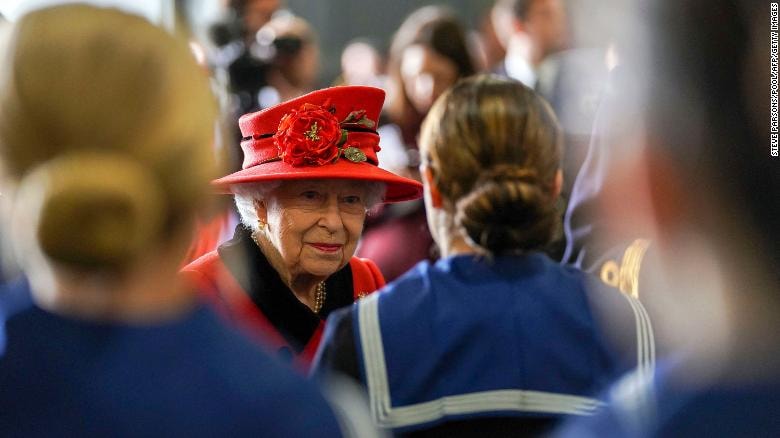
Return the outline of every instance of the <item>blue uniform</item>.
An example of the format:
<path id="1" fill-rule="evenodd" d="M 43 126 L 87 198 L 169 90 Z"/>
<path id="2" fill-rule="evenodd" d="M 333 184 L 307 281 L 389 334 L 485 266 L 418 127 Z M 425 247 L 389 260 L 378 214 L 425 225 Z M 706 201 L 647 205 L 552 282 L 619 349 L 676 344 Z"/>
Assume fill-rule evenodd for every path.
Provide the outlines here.
<path id="1" fill-rule="evenodd" d="M 680 437 L 704 436 L 709 437 L 780 437 L 780 376 L 776 374 L 771 378 L 756 379 L 750 382 L 736 382 L 712 381 L 705 384 L 684 384 L 686 371 L 681 369 L 682 362 L 667 362 L 658 366 L 656 373 L 641 378 L 633 374 L 627 375 L 610 390 L 608 407 L 592 417 L 573 419 L 554 435 L 558 437 L 585 438 Z"/>
<path id="2" fill-rule="evenodd" d="M 32 304 L 27 284 L 19 283 L 0 291 L 0 436 L 113 436 L 212 436 L 341 436 L 338 423 L 330 407 L 314 387 L 278 364 L 252 343 L 221 323 L 207 307 L 201 306 L 175 320 L 154 325 L 138 326 L 83 321 L 62 317 L 45 311 Z"/>
<path id="3" fill-rule="evenodd" d="M 641 236 L 615 231 L 614 227 L 604 220 L 603 211 L 604 193 L 613 179 L 610 173 L 620 168 L 615 164 L 630 157 L 639 147 L 639 137 L 632 131 L 639 123 L 641 112 L 639 106 L 626 104 L 625 100 L 633 97 L 619 92 L 621 82 L 633 80 L 620 66 L 611 71 L 610 84 L 606 89 L 604 97 L 597 113 L 587 154 L 577 174 L 564 218 L 564 230 L 567 245 L 561 261 L 596 275 L 604 282 L 636 297 L 640 297 L 640 284 L 645 284 L 644 278 L 657 270 L 656 261 L 651 255 L 654 251 L 651 241 Z M 611 215 L 615 221 L 628 223 L 632 220 L 630 214 L 620 218 L 621 211 L 612 211 Z M 629 212 L 632 207 L 626 206 L 625 211 Z M 653 293 L 644 289 L 643 293 Z"/>
<path id="4" fill-rule="evenodd" d="M 375 296 L 364 298 L 350 310 L 336 314 L 329 321 L 316 367 L 319 373 L 328 368 L 346 368 L 338 355 L 349 355 L 349 348 L 343 345 L 343 321 L 351 321 L 359 377 L 367 389 L 375 422 L 380 426 L 402 432 L 429 429 L 442 423 L 484 418 L 557 419 L 564 415 L 587 415 L 593 413 L 603 404 L 592 396 L 624 372 L 639 365 L 645 373 L 653 367 L 654 351 L 650 322 L 640 303 L 576 269 L 562 266 L 539 253 L 523 256 L 505 256 L 489 261 L 468 255 L 445 258 L 434 264 L 424 262 Z M 610 327 L 600 326 L 601 315 L 608 315 L 614 321 Z"/>

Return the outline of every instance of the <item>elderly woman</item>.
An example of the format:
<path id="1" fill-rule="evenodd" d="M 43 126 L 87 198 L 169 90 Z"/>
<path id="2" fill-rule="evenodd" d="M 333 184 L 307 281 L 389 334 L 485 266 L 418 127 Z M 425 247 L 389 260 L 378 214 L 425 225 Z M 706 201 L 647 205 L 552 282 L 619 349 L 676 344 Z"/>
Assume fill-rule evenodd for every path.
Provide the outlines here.
<path id="1" fill-rule="evenodd" d="M 15 22 L 7 52 L 1 49 L 0 108 L 0 202 L 11 212 L 6 231 L 29 280 L 0 289 L 0 435 L 35 437 L 59 433 L 80 436 L 340 436 L 338 422 L 325 400 L 315 389 L 228 326 L 182 282 L 177 269 L 189 239 L 195 213 L 202 208 L 211 175 L 215 173 L 210 146 L 216 113 L 206 77 L 196 64 L 187 45 L 139 17 L 82 5 L 70 5 L 35 11 Z"/>
<path id="2" fill-rule="evenodd" d="M 479 76 L 462 81 L 436 101 L 422 129 L 423 176 L 428 223 L 443 258 L 435 264 L 424 262 L 379 293 L 331 316 L 314 371 L 338 370 L 352 376 L 367 387 L 376 424 L 400 432 L 429 432 L 435 436 L 513 436 L 542 433 L 564 414 L 583 415 L 592 414 L 601 403 L 591 397 L 602 386 L 637 364 L 645 371 L 652 363 L 652 334 L 644 310 L 637 301 L 576 270 L 555 263 L 538 250 L 553 237 L 558 219 L 554 205 L 562 184 L 560 166 L 561 135 L 553 112 L 539 96 L 518 82 L 491 76 Z M 599 324 L 599 316 L 608 313 L 614 324 L 609 331 Z"/>
<path id="3" fill-rule="evenodd" d="M 349 86 L 319 90 L 265 110 L 243 116 L 239 121 L 243 137 L 244 164 L 242 170 L 215 181 L 224 191 L 233 193 L 242 223 L 231 240 L 186 266 L 182 271 L 196 280 L 226 314 L 282 355 L 295 358 L 305 369 L 318 345 L 324 320 L 332 311 L 344 306 L 384 285 L 383 277 L 373 263 L 353 256 L 362 232 L 367 209 L 379 201 L 394 202 L 419 198 L 423 190 L 419 183 L 390 173 L 377 166 L 378 135 L 374 129 L 384 98 L 383 90 L 369 87 Z"/>

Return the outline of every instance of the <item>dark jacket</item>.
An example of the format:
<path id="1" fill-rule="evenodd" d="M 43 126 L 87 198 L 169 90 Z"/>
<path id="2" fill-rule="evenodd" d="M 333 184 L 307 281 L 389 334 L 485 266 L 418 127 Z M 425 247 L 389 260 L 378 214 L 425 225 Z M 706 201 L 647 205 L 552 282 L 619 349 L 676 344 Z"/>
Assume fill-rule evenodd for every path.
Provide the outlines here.
<path id="1" fill-rule="evenodd" d="M 233 239 L 222 245 L 216 250 L 202 256 L 183 268 L 182 272 L 217 308 L 226 317 L 285 359 L 291 359 L 305 371 L 309 364 L 319 344 L 325 320 L 331 311 L 351 304 L 357 299 L 373 292 L 384 285 L 384 279 L 375 264 L 369 260 L 353 257 L 347 265 L 326 280 L 327 295 L 321 312 L 317 314 L 298 300 L 284 283 L 253 241 L 247 230 L 239 226 Z"/>

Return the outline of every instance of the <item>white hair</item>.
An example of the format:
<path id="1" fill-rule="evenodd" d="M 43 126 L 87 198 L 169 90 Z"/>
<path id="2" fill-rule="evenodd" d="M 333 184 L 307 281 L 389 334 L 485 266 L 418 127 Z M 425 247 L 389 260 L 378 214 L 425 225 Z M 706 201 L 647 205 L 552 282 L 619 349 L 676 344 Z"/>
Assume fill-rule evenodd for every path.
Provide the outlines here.
<path id="1" fill-rule="evenodd" d="M 378 204 L 384 201 L 384 197 L 386 192 L 386 184 L 381 182 L 366 182 L 365 186 L 367 190 L 366 197 L 366 206 L 367 210 L 370 210 Z"/>
<path id="2" fill-rule="evenodd" d="M 242 223 L 246 228 L 254 232 L 258 230 L 259 226 L 255 202 L 265 199 L 269 193 L 281 185 L 281 181 L 270 181 L 271 182 L 237 184 L 231 187 L 234 197 L 234 201 Z"/>
<path id="3" fill-rule="evenodd" d="M 271 192 L 281 186 L 282 182 L 277 180 L 268 182 L 238 184 L 233 186 L 231 190 L 234 195 L 234 201 L 240 216 L 241 222 L 245 227 L 253 232 L 259 231 L 259 220 L 254 202 L 264 200 Z M 366 197 L 366 208 L 369 210 L 383 201 L 386 189 L 386 184 L 381 182 L 366 182 L 360 186 L 367 188 Z"/>

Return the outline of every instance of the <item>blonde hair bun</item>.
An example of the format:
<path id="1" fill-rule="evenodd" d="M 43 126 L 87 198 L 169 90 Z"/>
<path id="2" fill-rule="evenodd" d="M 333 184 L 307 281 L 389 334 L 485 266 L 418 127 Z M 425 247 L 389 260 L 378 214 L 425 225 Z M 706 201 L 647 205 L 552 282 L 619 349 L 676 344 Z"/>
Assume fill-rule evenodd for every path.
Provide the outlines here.
<path id="1" fill-rule="evenodd" d="M 185 40 L 161 29 L 140 16 L 82 4 L 69 4 L 36 10 L 15 21 L 8 48 L 0 57 L 5 68 L 0 69 L 0 156 L 5 177 L 24 186 L 24 193 L 14 197 L 21 236 L 13 236 L 16 249 L 26 256 L 28 251 L 42 252 L 50 258 L 84 268 L 107 267 L 123 268 L 144 252 L 155 251 L 168 242 L 181 246 L 180 237 L 189 233 L 196 213 L 206 210 L 208 181 L 217 174 L 212 144 L 217 113 L 207 74 L 196 62 Z M 39 243 L 41 248 L 25 247 L 29 243 Z"/>
<path id="2" fill-rule="evenodd" d="M 38 166 L 21 180 L 19 194 L 24 200 L 25 216 L 37 222 L 32 224 L 41 250 L 48 257 L 55 261 L 87 268 L 107 268 L 120 266 L 137 257 L 158 237 L 165 217 L 165 198 L 152 173 L 128 154 L 84 152 L 62 156 Z"/>
<path id="3" fill-rule="evenodd" d="M 456 202 L 455 225 L 461 229 L 471 244 L 485 249 L 494 254 L 526 251 L 540 248 L 549 242 L 557 230 L 558 220 L 549 192 L 543 189 L 538 183 L 534 172 L 516 167 L 503 166 L 485 172 L 479 177 L 472 190 Z"/>

